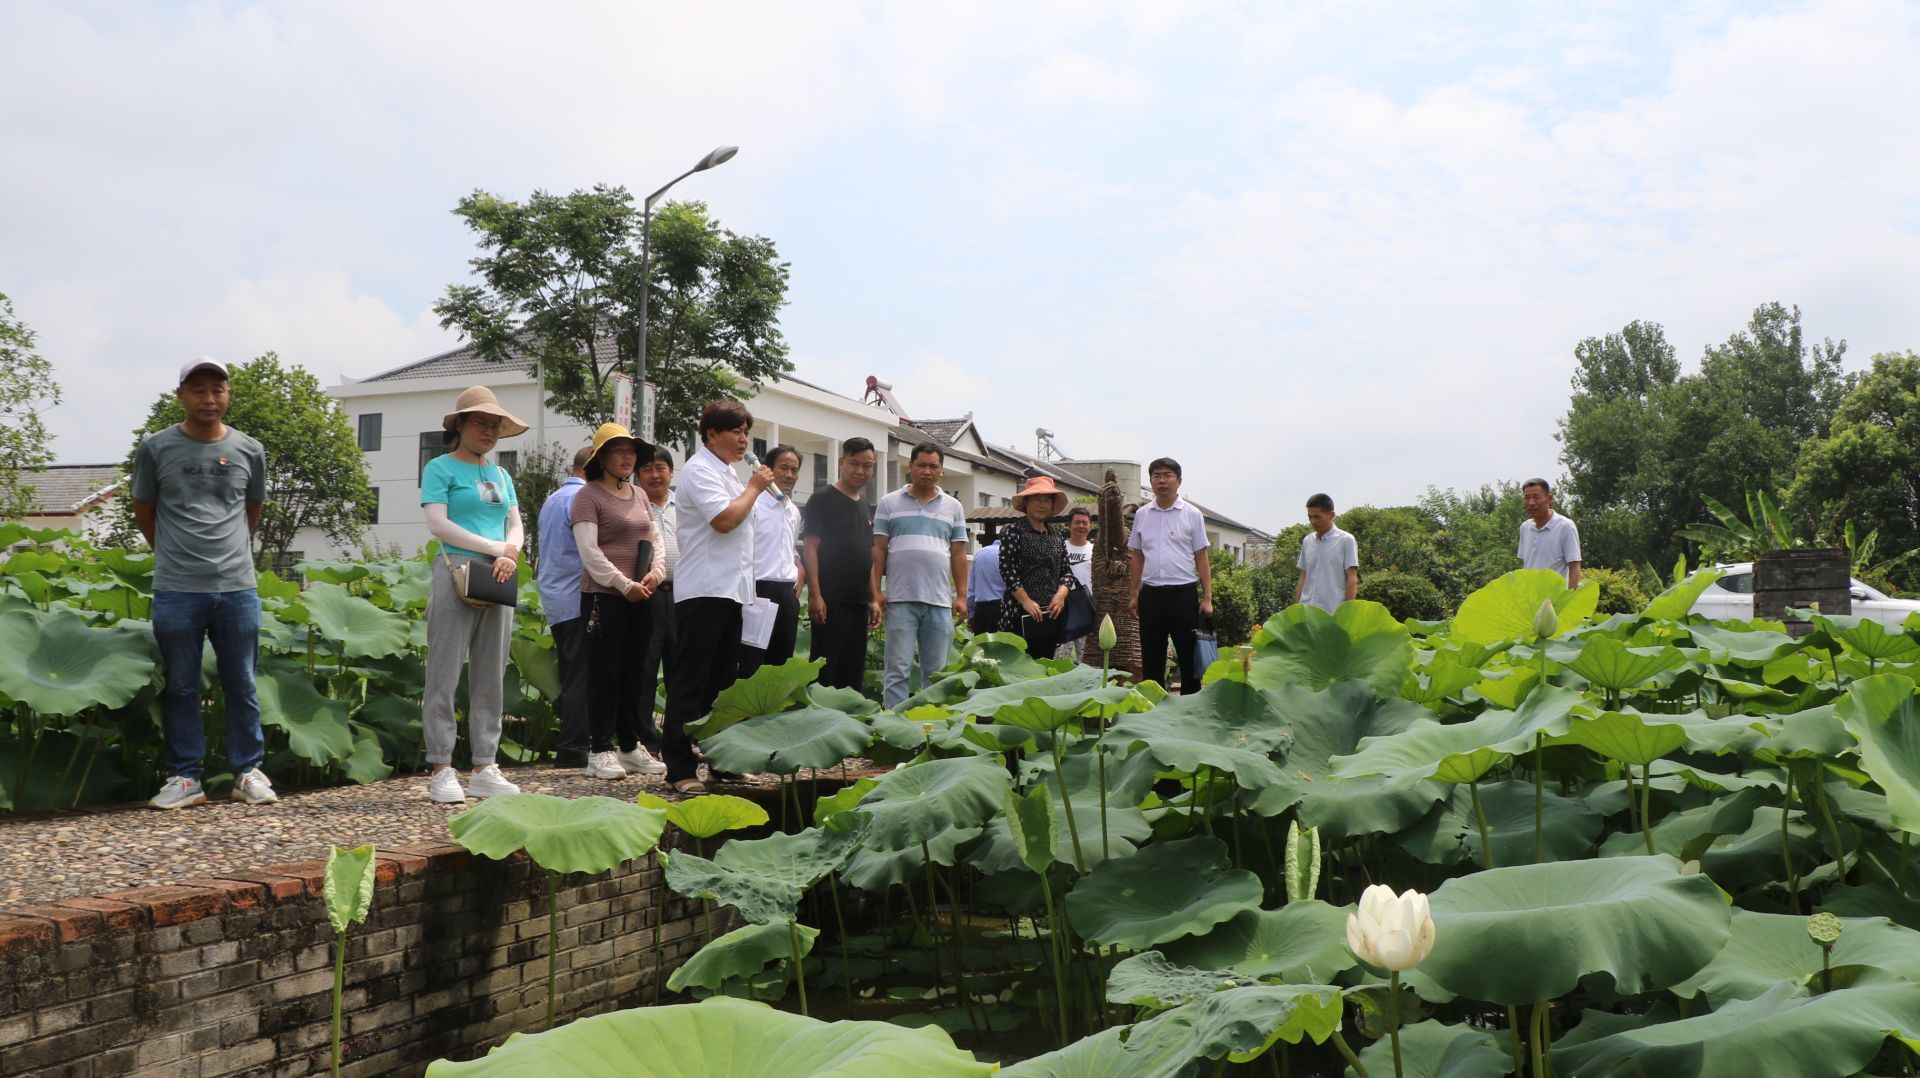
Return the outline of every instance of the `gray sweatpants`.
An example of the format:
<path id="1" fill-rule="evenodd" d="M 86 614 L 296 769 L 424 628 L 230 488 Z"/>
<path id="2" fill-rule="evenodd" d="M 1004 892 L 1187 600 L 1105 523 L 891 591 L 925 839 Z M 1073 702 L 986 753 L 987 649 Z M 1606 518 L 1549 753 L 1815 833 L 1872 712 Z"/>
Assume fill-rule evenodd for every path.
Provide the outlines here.
<path id="1" fill-rule="evenodd" d="M 426 683 L 422 719 L 428 764 L 451 763 L 457 736 L 454 702 L 463 659 L 468 665 L 469 731 L 472 765 L 476 767 L 494 763 L 502 730 L 503 678 L 515 611 L 506 607 L 475 608 L 464 603 L 455 592 L 444 558 L 435 558 L 427 614 Z"/>

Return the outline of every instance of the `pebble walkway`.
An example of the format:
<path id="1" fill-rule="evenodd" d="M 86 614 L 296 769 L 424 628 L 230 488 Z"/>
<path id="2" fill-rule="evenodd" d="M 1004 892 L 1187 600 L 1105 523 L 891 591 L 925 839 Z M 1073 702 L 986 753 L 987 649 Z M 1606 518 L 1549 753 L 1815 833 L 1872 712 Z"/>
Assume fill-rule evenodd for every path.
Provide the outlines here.
<path id="1" fill-rule="evenodd" d="M 134 805 L 35 815 L 12 820 L 0 816 L 0 909 L 170 882 L 175 879 L 261 869 L 268 866 L 326 859 L 329 845 L 355 846 L 369 842 L 381 847 L 452 842 L 446 820 L 464 807 L 427 801 L 425 775 L 400 776 L 372 784 L 283 793 L 275 805 L 250 806 L 211 797 L 206 805 L 165 812 Z M 602 795 L 629 799 L 641 789 L 674 798 L 661 776 L 632 776 L 619 781 L 588 778 L 579 770 L 527 765 L 502 767 L 507 776 L 524 790 L 570 797 Z M 740 792 L 742 786 L 774 788 L 777 780 L 766 776 L 711 786 L 715 793 Z"/>

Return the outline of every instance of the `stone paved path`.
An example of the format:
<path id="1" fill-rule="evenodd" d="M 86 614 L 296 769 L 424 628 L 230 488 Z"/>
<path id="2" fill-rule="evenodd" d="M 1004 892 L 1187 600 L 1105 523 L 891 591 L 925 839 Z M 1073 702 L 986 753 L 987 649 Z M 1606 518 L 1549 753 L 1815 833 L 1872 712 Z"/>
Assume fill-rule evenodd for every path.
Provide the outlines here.
<path id="1" fill-rule="evenodd" d="M 425 775 L 411 775 L 372 784 L 283 793 L 277 804 L 256 807 L 211 799 L 206 805 L 168 812 L 122 806 L 0 820 L 0 909 L 170 882 L 175 879 L 325 859 L 329 845 L 354 846 L 370 842 L 382 847 L 452 841 L 445 821 L 464 807 L 427 801 Z M 628 799 L 641 789 L 673 797 L 660 776 L 631 776 L 622 781 L 590 779 L 578 770 L 557 770 L 545 765 L 503 766 L 504 773 L 524 790 L 573 797 L 598 794 Z M 742 785 L 772 789 L 776 780 L 760 776 L 740 784 L 716 784 L 712 792 L 739 792 Z"/>

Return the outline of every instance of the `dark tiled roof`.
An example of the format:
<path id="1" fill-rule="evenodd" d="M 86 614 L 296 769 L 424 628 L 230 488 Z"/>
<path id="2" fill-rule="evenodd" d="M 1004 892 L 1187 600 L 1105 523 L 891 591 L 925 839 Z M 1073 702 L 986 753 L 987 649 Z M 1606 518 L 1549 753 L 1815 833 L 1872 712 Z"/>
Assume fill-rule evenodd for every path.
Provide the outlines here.
<path id="1" fill-rule="evenodd" d="M 379 382 L 448 377 L 471 378 L 483 383 L 490 376 L 506 371 L 522 375 L 533 360 L 517 353 L 513 359 L 500 363 L 490 362 L 479 355 L 472 345 L 464 346 L 373 375 L 360 381 L 365 382 Z M 613 365 L 618 359 L 617 341 L 611 337 L 602 337 L 595 341 L 596 358 L 603 368 Z"/>
<path id="2" fill-rule="evenodd" d="M 1059 485 L 1085 493 L 1098 494 L 1100 485 L 1050 463 L 1006 447 L 987 443 L 988 450 L 1002 465 L 1022 474 L 1032 471 L 1047 475 Z"/>
<path id="3" fill-rule="evenodd" d="M 959 419 L 919 420 L 914 422 L 914 426 L 927 432 L 943 445 L 952 446 L 960 433 L 973 421 L 969 417 Z"/>
<path id="4" fill-rule="evenodd" d="M 24 471 L 19 474 L 20 485 L 33 487 L 33 512 L 42 516 L 76 512 L 110 494 L 121 481 L 119 466 L 114 464 L 86 464 L 82 465 L 56 465 L 43 470 Z"/>

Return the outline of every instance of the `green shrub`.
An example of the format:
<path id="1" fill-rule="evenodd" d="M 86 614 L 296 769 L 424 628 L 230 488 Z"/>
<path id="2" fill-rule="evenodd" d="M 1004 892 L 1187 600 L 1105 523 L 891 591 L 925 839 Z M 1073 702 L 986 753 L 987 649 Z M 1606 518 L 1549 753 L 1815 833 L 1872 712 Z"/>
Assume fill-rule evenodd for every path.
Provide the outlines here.
<path id="1" fill-rule="evenodd" d="M 1636 571 L 1595 568 L 1582 572 L 1583 583 L 1588 580 L 1596 582 L 1600 591 L 1597 613 L 1603 617 L 1615 614 L 1633 614 L 1643 610 L 1652 599 Z"/>
<path id="2" fill-rule="evenodd" d="M 1248 642 L 1258 624 L 1253 581 L 1249 571 L 1238 566 L 1213 574 L 1214 626 L 1219 645 L 1223 648 Z"/>
<path id="3" fill-rule="evenodd" d="M 1440 590 L 1428 578 L 1410 573 L 1389 570 L 1363 574 L 1357 590 L 1357 598 L 1381 603 L 1398 619 L 1438 620 L 1448 615 L 1447 604 Z"/>

